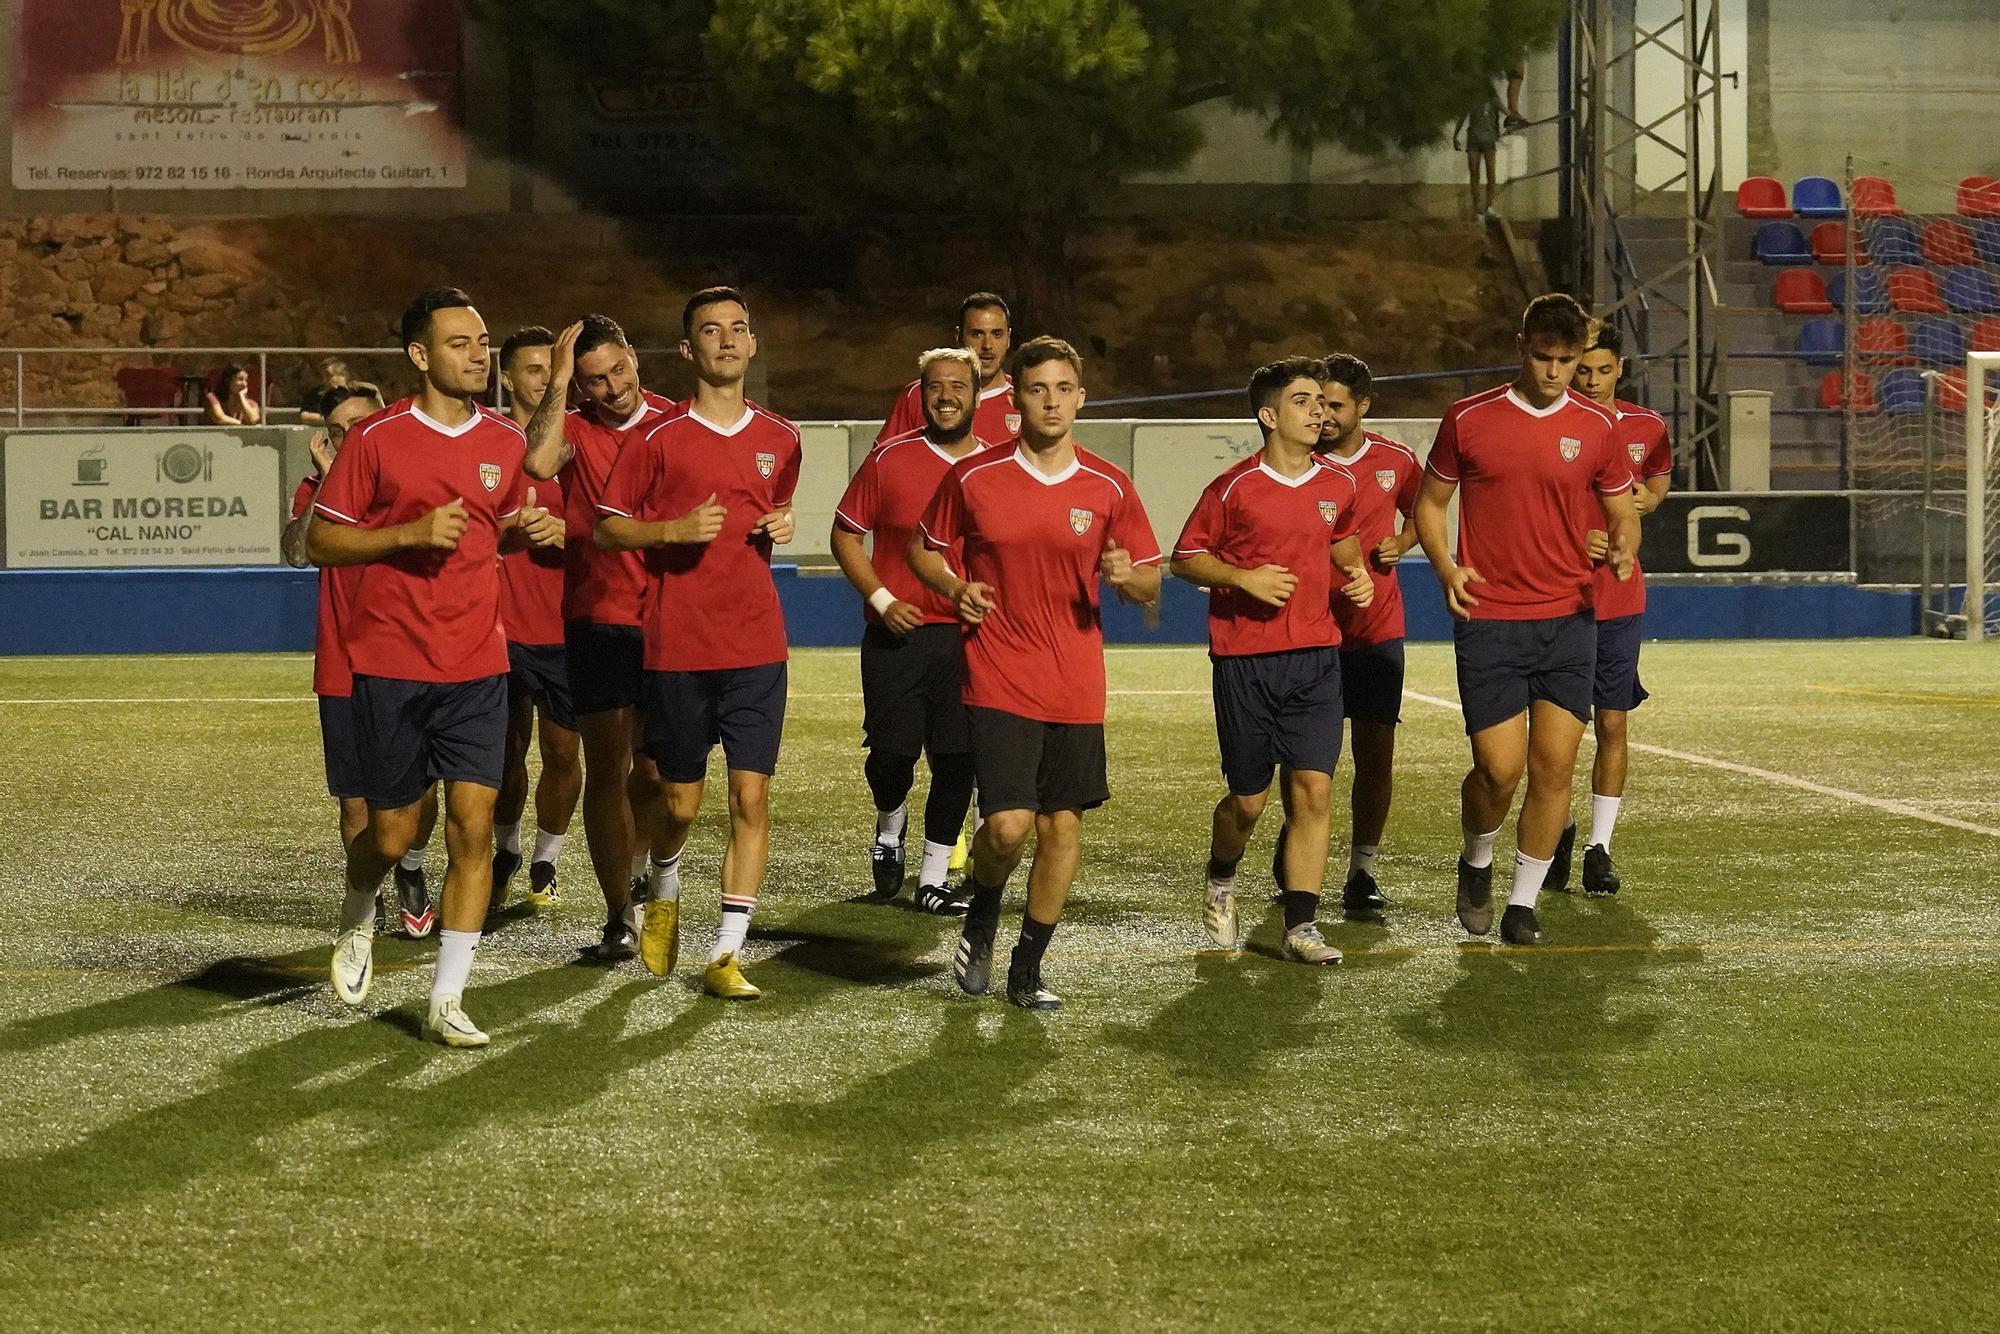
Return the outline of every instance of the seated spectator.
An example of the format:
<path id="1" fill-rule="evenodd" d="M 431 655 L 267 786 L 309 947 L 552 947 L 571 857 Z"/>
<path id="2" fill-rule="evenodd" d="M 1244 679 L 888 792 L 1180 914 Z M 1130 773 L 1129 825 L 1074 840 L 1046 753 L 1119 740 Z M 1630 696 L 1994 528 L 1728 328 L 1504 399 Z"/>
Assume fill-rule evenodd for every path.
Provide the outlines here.
<path id="1" fill-rule="evenodd" d="M 239 366 L 230 365 L 224 368 L 205 397 L 205 416 L 209 425 L 257 425 L 263 421 L 263 411 L 250 394 L 250 383 L 247 371 Z"/>
<path id="2" fill-rule="evenodd" d="M 334 356 L 321 361 L 322 382 L 319 388 L 306 395 L 298 418 L 304 424 L 324 424 L 327 412 L 333 404 L 335 391 L 350 390 L 380 398 L 381 394 L 378 387 L 368 382 L 351 379 L 345 362 Z"/>

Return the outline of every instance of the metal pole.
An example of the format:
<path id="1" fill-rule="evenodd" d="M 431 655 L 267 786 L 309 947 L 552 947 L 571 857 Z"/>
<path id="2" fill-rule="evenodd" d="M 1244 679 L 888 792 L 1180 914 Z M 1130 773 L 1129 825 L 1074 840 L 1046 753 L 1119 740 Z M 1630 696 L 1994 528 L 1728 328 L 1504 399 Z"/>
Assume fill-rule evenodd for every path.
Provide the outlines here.
<path id="1" fill-rule="evenodd" d="M 1985 604 L 1985 497 L 1990 443 L 1987 439 L 1986 363 L 1976 356 L 1968 359 L 1966 412 L 1965 534 L 1966 588 L 1965 603 L 1966 641 L 1978 642 L 1984 638 Z"/>
<path id="2" fill-rule="evenodd" d="M 25 399 L 24 354 L 17 352 L 15 356 L 15 408 L 17 429 L 25 426 Z"/>

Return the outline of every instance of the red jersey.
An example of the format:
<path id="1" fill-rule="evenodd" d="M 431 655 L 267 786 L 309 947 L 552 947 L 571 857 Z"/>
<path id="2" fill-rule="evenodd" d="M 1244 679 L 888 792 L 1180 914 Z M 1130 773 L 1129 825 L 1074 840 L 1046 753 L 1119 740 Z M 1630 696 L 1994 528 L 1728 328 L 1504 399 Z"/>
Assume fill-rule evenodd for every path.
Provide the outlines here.
<path id="1" fill-rule="evenodd" d="M 1011 377 L 1003 374 L 1001 385 L 979 391 L 973 415 L 972 433 L 984 441 L 996 443 L 1016 439 L 1020 433 L 1021 415 L 1013 400 L 1013 384 Z M 877 446 L 926 427 L 927 423 L 923 413 L 921 379 L 908 384 L 899 396 L 876 439 Z"/>
<path id="2" fill-rule="evenodd" d="M 1268 465 L 1259 453 L 1243 459 L 1212 481 L 1201 494 L 1173 550 L 1176 559 L 1206 552 L 1239 569 L 1250 570 L 1270 563 L 1284 566 L 1299 580 L 1291 598 L 1281 607 L 1269 606 L 1237 588 L 1219 587 L 1209 591 L 1209 637 L 1211 656 L 1236 656 L 1334 647 L 1342 640 L 1330 603 L 1339 599 L 1330 546 L 1357 533 L 1356 481 L 1348 471 L 1316 455 L 1303 475 L 1288 479 Z"/>
<path id="3" fill-rule="evenodd" d="M 354 674 L 423 682 L 456 683 L 506 673 L 509 664 L 500 625 L 498 541 L 503 524 L 520 509 L 525 489 L 525 437 L 509 419 L 481 406 L 457 428 L 433 421 L 407 398 L 351 427 L 314 504 L 320 516 L 359 527 L 378 528 L 408 523 L 458 498 L 464 501 L 468 525 L 455 550 L 409 550 L 363 565 L 344 632 Z"/>
<path id="4" fill-rule="evenodd" d="M 1468 589 L 1479 605 L 1469 609 L 1474 620 L 1528 620 L 1567 616 L 1590 607 L 1591 565 L 1580 536 L 1600 510 L 1593 493 L 1615 495 L 1631 489 L 1631 472 L 1613 439 L 1613 414 L 1573 391 L 1544 409 L 1533 408 L 1508 385 L 1458 400 L 1444 415 L 1427 465 L 1429 473 L 1459 486 L 1458 562 L 1475 568 L 1484 580 Z"/>
<path id="5" fill-rule="evenodd" d="M 944 476 L 958 461 L 932 440 L 926 430 L 920 428 L 873 448 L 854 475 L 835 510 L 836 522 L 856 535 L 874 534 L 872 561 L 878 577 L 895 598 L 919 607 L 925 624 L 957 623 L 956 609 L 922 582 L 908 566 L 908 544 Z M 866 620 L 877 624 L 881 619 L 872 607 L 863 607 Z M 974 434 L 974 453 L 992 446 Z"/>
<path id="6" fill-rule="evenodd" d="M 1351 648 L 1377 645 L 1405 637 L 1406 628 L 1404 607 L 1396 567 L 1378 568 L 1373 555 L 1384 539 L 1398 533 L 1398 516 L 1410 520 L 1421 484 L 1422 466 L 1408 447 L 1373 432 L 1364 432 L 1361 447 L 1348 459 L 1330 451 L 1322 456 L 1350 470 L 1357 486 L 1358 539 L 1375 588 L 1373 600 L 1363 608 L 1336 591 L 1331 610 L 1340 627 L 1342 642 Z"/>
<path id="7" fill-rule="evenodd" d="M 342 629 L 349 622 L 355 593 L 364 566 L 321 567 L 318 572 L 318 596 L 314 656 L 313 689 L 316 696 L 347 697 L 352 695 L 352 671 Z M 314 475 L 303 480 L 293 496 L 290 518 L 297 520 L 311 508 L 323 478 Z"/>
<path id="8" fill-rule="evenodd" d="M 773 543 L 751 529 L 765 514 L 790 506 L 800 473 L 801 449 L 798 430 L 789 422 L 746 401 L 743 415 L 727 429 L 713 425 L 688 405 L 632 439 L 620 455 L 597 506 L 599 512 L 653 522 L 679 518 L 713 495 L 728 514 L 718 535 L 707 544 L 669 544 L 645 550 L 644 667 L 654 671 L 698 671 L 755 666 L 786 660 L 789 653 L 781 605 L 769 568 Z"/>
<path id="9" fill-rule="evenodd" d="M 564 644 L 562 607 L 568 546 L 572 540 L 591 543 L 591 530 L 569 526 L 561 481 L 528 478 L 525 487 L 535 492 L 535 505 L 563 517 L 567 528 L 563 548 L 531 547 L 501 556 L 501 616 L 505 639 L 510 643 L 539 646 Z"/>
<path id="10" fill-rule="evenodd" d="M 1105 709 L 1105 676 L 1099 603 L 1099 558 L 1109 542 L 1125 548 L 1135 564 L 1157 563 L 1162 555 L 1131 479 L 1114 465 L 1078 447 L 1073 464 L 1054 477 L 1041 472 L 1014 443 L 978 452 L 953 466 L 919 523 L 924 542 L 935 551 L 962 546 L 963 577 L 992 586 L 994 607 L 980 624 L 966 629 L 964 703 L 1051 723 L 1102 723 Z"/>
<path id="11" fill-rule="evenodd" d="M 572 455 L 559 474 L 565 501 L 565 578 L 561 611 L 563 619 L 611 625 L 639 625 L 642 619 L 641 592 L 646 582 L 644 559 L 639 552 L 606 552 L 596 547 L 593 536 L 600 500 L 614 464 L 624 445 L 666 414 L 681 410 L 683 406 L 650 391 L 642 391 L 642 403 L 630 418 L 615 424 L 600 423 L 592 407 L 569 410 L 564 419 L 564 434 Z"/>
<path id="12" fill-rule="evenodd" d="M 1620 400 L 1615 402 L 1614 440 L 1624 451 L 1637 483 L 1641 485 L 1648 479 L 1672 473 L 1673 452 L 1665 420 L 1650 409 Z M 1620 583 L 1608 563 L 1596 563 L 1593 570 L 1593 594 L 1596 618 L 1601 621 L 1641 614 L 1646 610 L 1646 592 L 1636 555 L 1630 579 Z M 1587 524 L 1587 529 L 1603 527 L 1602 519 Z"/>

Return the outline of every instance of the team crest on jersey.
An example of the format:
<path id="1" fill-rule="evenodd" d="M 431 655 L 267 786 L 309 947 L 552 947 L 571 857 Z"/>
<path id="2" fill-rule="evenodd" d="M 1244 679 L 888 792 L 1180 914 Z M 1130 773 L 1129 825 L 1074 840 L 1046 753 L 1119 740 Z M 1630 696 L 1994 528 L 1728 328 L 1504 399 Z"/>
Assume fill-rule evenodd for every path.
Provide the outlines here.
<path id="1" fill-rule="evenodd" d="M 1094 517 L 1091 510 L 1083 508 L 1072 508 L 1069 512 L 1070 521 L 1073 532 L 1080 536 L 1089 531 Z"/>
<path id="2" fill-rule="evenodd" d="M 1012 435 L 1018 436 L 1023 419 L 1021 413 L 1013 412 L 1005 414 L 1005 423 L 1007 431 Z"/>
<path id="3" fill-rule="evenodd" d="M 1561 438 L 1559 445 L 1561 456 L 1565 462 L 1574 461 L 1580 454 L 1582 447 L 1581 441 L 1575 438 L 1566 436 Z"/>
<path id="4" fill-rule="evenodd" d="M 766 452 L 760 452 L 755 455 L 755 464 L 761 476 L 768 479 L 774 474 L 776 463 L 776 459 L 774 454 Z"/>
<path id="5" fill-rule="evenodd" d="M 1320 499 L 1318 503 L 1319 511 L 1323 521 L 1331 527 L 1336 521 L 1338 510 L 1337 502 L 1329 499 Z"/>
<path id="6" fill-rule="evenodd" d="M 502 477 L 502 469 L 500 465 L 489 463 L 482 463 L 479 468 L 480 479 L 485 489 L 490 492 L 496 491 Z"/>
<path id="7" fill-rule="evenodd" d="M 1396 474 L 1393 469 L 1377 469 L 1374 475 L 1379 487 L 1385 492 L 1392 492 L 1395 486 Z"/>
<path id="8" fill-rule="evenodd" d="M 1643 464 L 1646 448 L 1644 443 L 1636 441 L 1628 444 L 1628 452 L 1634 464 Z"/>

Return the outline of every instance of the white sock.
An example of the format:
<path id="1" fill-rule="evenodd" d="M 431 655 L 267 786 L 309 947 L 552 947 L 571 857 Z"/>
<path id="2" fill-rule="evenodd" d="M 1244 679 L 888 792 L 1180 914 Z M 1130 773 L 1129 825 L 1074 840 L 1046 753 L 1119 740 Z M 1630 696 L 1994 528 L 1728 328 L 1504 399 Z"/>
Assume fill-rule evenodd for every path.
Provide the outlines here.
<path id="1" fill-rule="evenodd" d="M 647 897 L 651 901 L 668 900 L 677 901 L 680 896 L 679 852 L 664 861 L 655 859 L 650 861 L 647 884 Z"/>
<path id="2" fill-rule="evenodd" d="M 1489 833 L 1477 835 L 1469 835 L 1464 838 L 1461 857 L 1469 866 L 1476 869 L 1491 866 L 1494 856 L 1494 848 L 1501 829 L 1497 828 Z"/>
<path id="3" fill-rule="evenodd" d="M 462 995 L 481 936 L 479 931 L 466 932 L 443 929 L 439 931 L 439 945 L 431 994 L 431 1000 Z"/>
<path id="4" fill-rule="evenodd" d="M 1607 853 L 1610 851 L 1613 833 L 1620 811 L 1623 798 L 1603 796 L 1593 793 L 1591 804 L 1592 809 L 1590 834 L 1586 846 L 1594 845 L 1603 847 Z"/>
<path id="5" fill-rule="evenodd" d="M 739 952 L 743 945 L 756 899 L 725 895 L 722 899 L 722 913 L 716 941 L 710 956 L 711 963 L 726 955 Z"/>
<path id="6" fill-rule="evenodd" d="M 1233 871 L 1227 878 L 1221 878 L 1211 875 L 1207 878 L 1207 889 L 1208 901 L 1214 905 L 1220 905 L 1225 898 L 1234 892 L 1236 877 Z"/>
<path id="7" fill-rule="evenodd" d="M 1350 875 L 1357 872 L 1372 873 L 1372 867 L 1380 845 L 1362 845 L 1356 844 L 1351 847 L 1350 856 Z"/>
<path id="8" fill-rule="evenodd" d="M 634 881 L 643 881 L 648 874 L 649 866 L 649 853 L 642 851 L 631 858 L 630 879 Z"/>
<path id="9" fill-rule="evenodd" d="M 351 888 L 346 891 L 340 917 L 339 930 L 343 932 L 364 927 L 372 934 L 374 927 L 378 890 L 356 890 Z"/>
<path id="10" fill-rule="evenodd" d="M 901 843 L 907 824 L 907 802 L 888 812 L 878 812 L 876 826 L 876 842 L 886 846 L 893 846 Z"/>
<path id="11" fill-rule="evenodd" d="M 1508 906 L 1522 906 L 1532 909 L 1536 904 L 1538 893 L 1546 878 L 1552 859 L 1532 859 L 1517 850 L 1515 858 L 1513 884 L 1508 900 Z"/>
<path id="12" fill-rule="evenodd" d="M 521 849 L 521 825 L 519 821 L 509 824 L 494 824 L 495 846 L 497 850 L 513 854 L 519 856 Z"/>
<path id="13" fill-rule="evenodd" d="M 424 868 L 428 848 L 422 846 L 410 848 L 400 860 L 400 864 L 406 871 L 418 871 Z"/>
<path id="14" fill-rule="evenodd" d="M 551 834 L 537 827 L 533 856 L 531 860 L 535 863 L 555 863 L 566 840 L 567 834 Z"/>
<path id="15" fill-rule="evenodd" d="M 918 880 L 919 886 L 943 886 L 949 874 L 949 866 L 954 844 L 933 842 L 928 840 L 924 842 Z"/>

